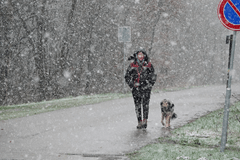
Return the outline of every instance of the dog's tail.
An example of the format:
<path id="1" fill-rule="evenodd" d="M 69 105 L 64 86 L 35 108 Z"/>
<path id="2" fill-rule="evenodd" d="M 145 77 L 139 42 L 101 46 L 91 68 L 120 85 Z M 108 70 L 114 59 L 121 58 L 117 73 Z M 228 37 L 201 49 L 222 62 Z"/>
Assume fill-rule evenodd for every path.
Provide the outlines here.
<path id="1" fill-rule="evenodd" d="M 171 118 L 172 119 L 176 119 L 177 118 L 177 114 L 175 113 L 174 112 Z"/>

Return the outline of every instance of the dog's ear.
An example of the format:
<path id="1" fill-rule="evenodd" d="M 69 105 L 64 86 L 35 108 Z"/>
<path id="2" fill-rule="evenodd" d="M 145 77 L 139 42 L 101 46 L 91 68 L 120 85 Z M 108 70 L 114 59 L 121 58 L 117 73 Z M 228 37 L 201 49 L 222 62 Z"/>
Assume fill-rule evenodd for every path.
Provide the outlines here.
<path id="1" fill-rule="evenodd" d="M 163 102 L 161 102 L 160 104 L 162 107 Z"/>
<path id="2" fill-rule="evenodd" d="M 174 104 L 172 104 L 172 107 L 174 107 Z"/>
<path id="3" fill-rule="evenodd" d="M 168 106 L 171 106 L 171 104 L 168 100 Z"/>

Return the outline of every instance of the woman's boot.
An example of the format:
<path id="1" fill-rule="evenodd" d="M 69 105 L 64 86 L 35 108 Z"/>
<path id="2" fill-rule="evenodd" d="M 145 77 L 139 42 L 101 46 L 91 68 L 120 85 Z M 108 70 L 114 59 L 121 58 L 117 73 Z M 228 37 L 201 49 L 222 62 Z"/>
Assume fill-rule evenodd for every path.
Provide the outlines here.
<path id="1" fill-rule="evenodd" d="M 145 128 L 146 130 L 147 126 L 147 119 L 144 119 L 142 123 L 142 128 Z"/>
<path id="2" fill-rule="evenodd" d="M 137 129 L 141 129 L 142 127 L 142 121 L 138 121 Z"/>

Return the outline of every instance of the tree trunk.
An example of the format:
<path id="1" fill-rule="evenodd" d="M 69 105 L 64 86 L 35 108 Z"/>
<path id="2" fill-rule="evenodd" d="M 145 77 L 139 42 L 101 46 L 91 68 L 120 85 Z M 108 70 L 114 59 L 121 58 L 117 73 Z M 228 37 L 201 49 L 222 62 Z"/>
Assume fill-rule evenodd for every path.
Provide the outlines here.
<path id="1" fill-rule="evenodd" d="M 40 95 L 38 100 L 41 101 L 46 99 L 45 94 L 46 96 L 46 84 L 47 86 L 45 75 L 44 65 L 45 55 L 43 43 L 43 38 L 45 31 L 45 11 L 46 0 L 43 0 L 42 4 L 41 13 L 37 18 L 37 51 L 35 56 L 35 60 L 36 70 L 39 77 L 39 80 L 38 91 Z"/>
<path id="2" fill-rule="evenodd" d="M 0 26 L 1 30 L 0 31 L 0 98 L 0 105 L 4 105 L 7 104 L 7 100 L 9 84 L 8 76 L 9 74 L 9 67 L 11 51 L 10 44 L 9 36 L 10 30 L 9 28 L 12 28 L 10 27 L 12 20 L 12 16 L 10 6 L 4 6 L 1 2 L 0 5 Z"/>
<path id="3" fill-rule="evenodd" d="M 61 50 L 60 59 L 60 66 L 61 70 L 60 70 L 62 77 L 63 75 L 64 70 L 68 68 L 67 63 L 68 65 L 68 57 L 67 59 L 69 52 L 69 43 L 71 43 L 71 42 L 68 37 L 69 37 L 69 31 L 71 31 L 71 27 L 73 20 L 73 16 L 75 11 L 77 0 L 72 0 L 72 4 L 70 12 L 68 15 L 67 27 L 66 28 L 65 35 L 63 39 Z"/>

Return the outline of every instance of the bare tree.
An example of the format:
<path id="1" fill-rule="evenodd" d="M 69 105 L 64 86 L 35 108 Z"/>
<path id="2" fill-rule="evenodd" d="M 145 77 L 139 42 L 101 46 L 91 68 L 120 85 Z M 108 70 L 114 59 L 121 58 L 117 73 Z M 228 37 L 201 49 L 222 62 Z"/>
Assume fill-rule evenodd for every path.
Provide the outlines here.
<path id="1" fill-rule="evenodd" d="M 155 68 L 158 78 L 154 87 L 159 89 L 169 87 L 183 87 L 188 86 L 221 83 L 225 83 L 227 58 L 223 37 L 226 32 L 218 21 L 213 6 L 217 6 L 218 0 L 211 1 L 205 0 L 193 2 L 189 0 L 141 0 L 131 1 L 83 0 L 79 1 L 75 0 L 68 1 L 58 0 L 1 0 L 0 5 L 0 74 L 0 105 L 31 102 L 84 94 L 115 92 L 121 92 L 123 88 L 123 44 L 118 42 L 117 32 L 119 26 L 131 26 L 132 41 L 127 45 L 128 57 L 140 46 L 146 49 Z M 235 67 L 237 73 L 239 67 Z"/>

